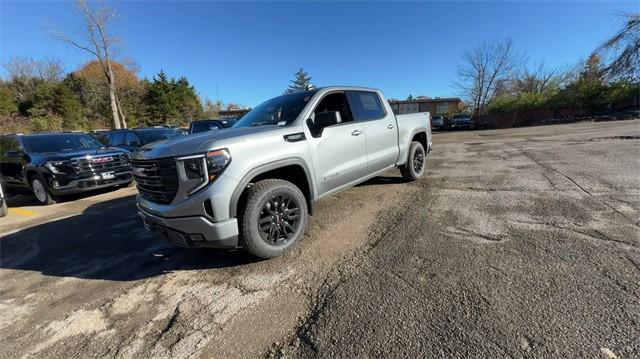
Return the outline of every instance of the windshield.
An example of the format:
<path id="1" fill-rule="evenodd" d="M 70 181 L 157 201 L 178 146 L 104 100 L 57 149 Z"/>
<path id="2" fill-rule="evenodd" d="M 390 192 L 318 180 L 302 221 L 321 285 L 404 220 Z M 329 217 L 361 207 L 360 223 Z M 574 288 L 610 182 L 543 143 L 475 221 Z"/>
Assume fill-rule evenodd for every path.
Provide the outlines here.
<path id="1" fill-rule="evenodd" d="M 175 130 L 167 128 L 168 129 L 154 129 L 140 130 L 136 131 L 140 136 L 144 144 L 148 144 L 154 142 L 180 136 L 180 134 Z"/>
<path id="2" fill-rule="evenodd" d="M 104 147 L 105 146 L 89 135 L 83 134 L 53 134 L 51 135 L 41 135 L 27 136 L 23 137 L 23 142 L 28 152 L 33 153 L 71 152 L 73 151 L 94 150 Z"/>
<path id="3" fill-rule="evenodd" d="M 454 115 L 454 117 L 452 118 L 457 119 L 469 119 L 469 116 L 467 115 Z"/>
<path id="4" fill-rule="evenodd" d="M 267 125 L 288 125 L 296 119 L 314 93 L 315 92 L 299 92 L 301 93 L 288 94 L 271 99 L 259 105 L 248 113 L 232 127 L 245 127 Z"/>

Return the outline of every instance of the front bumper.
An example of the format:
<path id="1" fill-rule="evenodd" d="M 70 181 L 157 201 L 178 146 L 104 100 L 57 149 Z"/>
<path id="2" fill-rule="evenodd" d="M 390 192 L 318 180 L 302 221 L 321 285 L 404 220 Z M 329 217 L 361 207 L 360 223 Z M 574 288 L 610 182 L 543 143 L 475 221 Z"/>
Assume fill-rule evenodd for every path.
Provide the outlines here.
<path id="1" fill-rule="evenodd" d="M 138 205 L 138 212 L 146 229 L 160 238 L 182 247 L 204 247 L 229 249 L 238 248 L 238 226 L 236 218 L 232 218 L 219 222 L 212 222 L 201 216 L 194 216 L 174 218 L 161 217 L 153 214 Z"/>
<path id="2" fill-rule="evenodd" d="M 66 195 L 84 192 L 115 186 L 126 184 L 130 183 L 133 179 L 131 172 L 132 171 L 127 170 L 123 171 L 113 171 L 107 175 L 104 173 L 97 173 L 89 177 L 79 178 L 72 178 L 62 175 L 56 175 L 49 177 L 49 190 L 55 195 Z"/>

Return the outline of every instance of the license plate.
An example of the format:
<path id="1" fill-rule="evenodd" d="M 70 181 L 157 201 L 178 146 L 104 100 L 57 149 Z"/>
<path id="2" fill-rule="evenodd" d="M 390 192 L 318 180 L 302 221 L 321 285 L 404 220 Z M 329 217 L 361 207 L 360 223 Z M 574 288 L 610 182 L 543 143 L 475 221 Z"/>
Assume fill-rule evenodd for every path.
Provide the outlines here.
<path id="1" fill-rule="evenodd" d="M 102 173 L 101 176 L 103 180 L 107 180 L 115 178 L 115 176 L 114 172 L 104 172 L 106 173 Z"/>

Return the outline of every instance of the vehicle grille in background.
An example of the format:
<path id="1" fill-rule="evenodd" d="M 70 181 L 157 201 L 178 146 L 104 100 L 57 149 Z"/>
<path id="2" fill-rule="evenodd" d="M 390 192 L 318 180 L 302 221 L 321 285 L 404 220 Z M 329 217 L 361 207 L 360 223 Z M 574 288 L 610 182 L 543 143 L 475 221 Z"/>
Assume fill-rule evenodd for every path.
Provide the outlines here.
<path id="1" fill-rule="evenodd" d="M 138 190 L 142 197 L 152 202 L 164 204 L 168 204 L 172 202 L 178 190 L 178 178 L 175 159 L 171 158 L 154 160 L 132 160 L 133 173 L 137 186 Z"/>
<path id="2" fill-rule="evenodd" d="M 98 173 L 107 171 L 111 171 L 125 167 L 130 168 L 130 160 L 128 154 L 113 154 L 113 155 L 94 157 L 87 157 L 72 159 L 71 164 L 72 167 L 77 174 L 81 174 L 94 172 Z M 111 161 L 106 159 L 111 158 Z M 103 162 L 98 162 L 102 160 Z"/>

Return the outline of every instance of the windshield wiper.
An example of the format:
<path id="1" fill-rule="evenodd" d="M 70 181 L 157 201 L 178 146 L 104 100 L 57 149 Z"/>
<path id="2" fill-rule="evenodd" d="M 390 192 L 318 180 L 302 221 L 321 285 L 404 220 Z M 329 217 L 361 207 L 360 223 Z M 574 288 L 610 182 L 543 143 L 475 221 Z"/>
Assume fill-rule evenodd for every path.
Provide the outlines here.
<path id="1" fill-rule="evenodd" d="M 253 127 L 255 126 L 270 125 L 276 125 L 276 123 L 272 122 L 255 122 L 257 123 L 253 123 L 249 126 Z"/>

